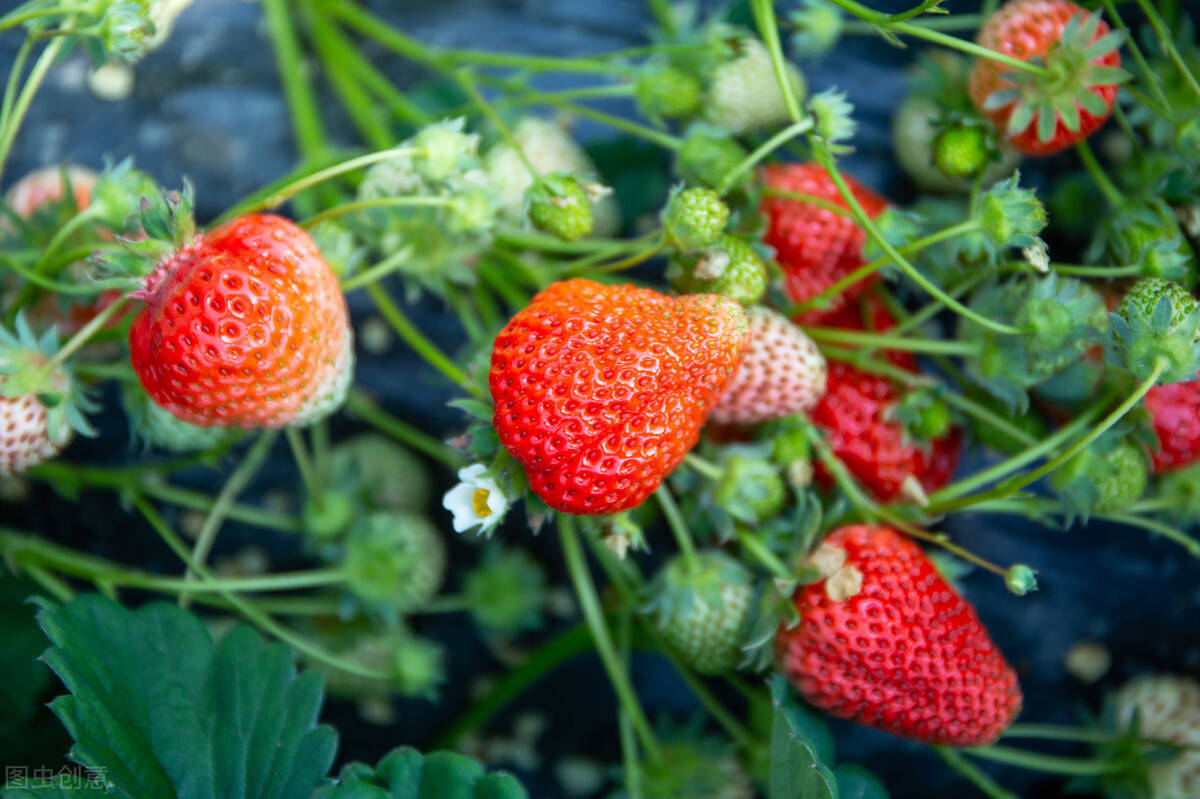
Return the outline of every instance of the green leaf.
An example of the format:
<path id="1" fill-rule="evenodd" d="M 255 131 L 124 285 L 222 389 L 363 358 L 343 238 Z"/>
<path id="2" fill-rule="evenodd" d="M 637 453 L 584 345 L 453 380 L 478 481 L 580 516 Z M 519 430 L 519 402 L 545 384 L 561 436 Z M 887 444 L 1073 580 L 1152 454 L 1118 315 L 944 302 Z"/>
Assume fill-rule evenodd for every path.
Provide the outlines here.
<path id="1" fill-rule="evenodd" d="M 45 639 L 38 628 L 35 618 L 35 608 L 25 600 L 38 590 L 33 584 L 21 579 L 6 576 L 0 578 L 0 663 L 4 664 L 4 679 L 0 681 L 0 743 L 4 743 L 29 721 L 39 707 L 41 695 L 49 683 L 51 674 L 38 659 L 45 647 Z"/>
<path id="2" fill-rule="evenodd" d="M 772 698 L 776 708 L 771 737 L 768 799 L 838 799 L 839 795 L 837 782 L 832 771 L 820 761 L 814 741 L 805 734 L 804 713 L 791 698 L 786 682 L 781 676 L 775 676 L 770 683 Z"/>
<path id="3" fill-rule="evenodd" d="M 528 799 L 528 794 L 515 778 L 504 772 L 486 773 L 479 763 L 465 756 L 449 752 L 435 752 L 425 755 L 408 747 L 401 747 L 385 755 L 373 769 L 361 763 L 351 763 L 342 769 L 337 784 L 321 788 L 313 795 L 313 799 Z"/>
<path id="4" fill-rule="evenodd" d="M 93 770 L 103 769 L 117 796 L 199 799 L 307 799 L 331 765 L 336 746 L 336 732 L 315 725 L 322 702 L 322 679 L 312 672 L 297 675 L 290 650 L 279 644 L 265 644 L 251 627 L 238 627 L 216 644 L 197 617 L 173 604 L 151 603 L 133 612 L 102 596 L 87 593 L 63 605 L 43 604 L 37 619 L 54 646 L 42 657 L 72 694 L 58 697 L 50 706 L 76 741 L 70 752 L 71 759 Z"/>
<path id="5" fill-rule="evenodd" d="M 889 799 L 889 795 L 883 783 L 871 773 L 861 766 L 850 764 L 844 764 L 836 767 L 835 772 L 838 788 L 839 799 Z"/>

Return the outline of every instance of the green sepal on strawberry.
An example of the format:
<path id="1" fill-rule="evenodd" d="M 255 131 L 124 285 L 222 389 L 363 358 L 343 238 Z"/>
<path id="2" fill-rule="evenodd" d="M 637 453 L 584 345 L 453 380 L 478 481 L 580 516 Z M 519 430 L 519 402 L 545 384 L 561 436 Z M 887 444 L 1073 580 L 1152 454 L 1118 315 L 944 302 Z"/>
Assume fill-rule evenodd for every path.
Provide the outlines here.
<path id="1" fill-rule="evenodd" d="M 741 650 L 755 592 L 753 575 L 738 560 L 718 549 L 698 552 L 693 560 L 680 554 L 668 561 L 647 587 L 647 601 L 643 608 L 667 642 L 688 666 L 703 674 L 712 675 L 729 672 L 738 666 L 742 655 Z"/>
<path id="2" fill-rule="evenodd" d="M 190 424 L 176 417 L 153 402 L 140 385 L 131 381 L 122 386 L 122 404 L 127 416 L 132 436 L 144 446 L 177 453 L 204 452 L 236 441 L 243 434 L 240 430 L 217 427 L 203 427 Z"/>
<path id="3" fill-rule="evenodd" d="M 1008 320 L 1022 331 L 1019 335 L 1000 335 L 966 318 L 961 321 L 959 329 L 962 340 L 977 344 L 978 352 L 967 360 L 968 374 L 982 387 L 1013 410 L 1023 411 L 1028 405 L 1027 389 L 1044 381 L 1081 359 L 1089 347 L 1103 341 L 1108 328 L 1108 312 L 1102 296 L 1094 289 L 1079 280 L 1051 274 L 1043 276 L 1026 275 L 1003 282 L 990 282 L 973 295 L 970 308 L 991 318 Z"/>
<path id="4" fill-rule="evenodd" d="M 673 258 L 667 272 L 667 278 L 678 291 L 685 294 L 713 294 L 727 297 L 744 305 L 752 305 L 758 302 L 766 292 L 768 281 L 768 269 L 762 258 L 749 242 L 737 236 L 721 233 L 709 247 Z"/>
<path id="5" fill-rule="evenodd" d="M 662 217 L 663 229 L 669 244 L 684 253 L 713 245 L 725 230 L 730 218 L 730 208 L 714 190 L 700 187 L 685 188 L 681 186 L 672 191 Z"/>
<path id="6" fill-rule="evenodd" d="M 1086 256 L 1097 261 L 1102 258 L 1117 266 L 1140 266 L 1139 276 L 1161 278 L 1178 282 L 1186 288 L 1194 288 L 1197 281 L 1197 261 L 1191 246 L 1181 232 L 1175 214 L 1164 200 L 1156 197 L 1126 206 L 1106 217 Z"/>
<path id="7" fill-rule="evenodd" d="M 1085 139 L 1102 125 L 1111 113 L 1119 85 L 1132 76 L 1120 68 L 1119 49 L 1125 38 L 1125 31 L 1110 31 L 1097 12 L 1088 12 L 1068 0 L 1012 0 L 992 15 L 979 30 L 977 44 L 1044 68 L 1043 72 L 1016 70 L 993 59 L 977 58 L 970 75 L 970 94 L 975 104 L 1018 149 L 1031 155 L 1049 155 Z"/>
<path id="8" fill-rule="evenodd" d="M 712 488 L 712 501 L 716 508 L 728 514 L 733 521 L 754 527 L 777 515 L 785 507 L 789 494 L 784 478 L 779 467 L 766 457 L 765 446 L 735 445 L 723 448 L 719 462 L 723 472 Z M 725 526 L 714 521 L 713 525 L 719 531 Z"/>
<path id="9" fill-rule="evenodd" d="M 1084 522 L 1093 514 L 1124 513 L 1143 496 L 1148 482 L 1149 468 L 1144 451 L 1125 436 L 1121 430 L 1113 429 L 1057 469 L 1050 479 L 1051 485 L 1074 515 Z"/>
<path id="10" fill-rule="evenodd" d="M 577 177 L 565 173 L 557 173 L 540 178 L 528 192 L 529 218 L 535 228 L 569 242 L 585 237 L 592 232 L 594 221 L 591 200 Z"/>
<path id="11" fill-rule="evenodd" d="M 75 433 L 90 436 L 97 435 L 85 415 L 98 409 L 66 365 L 52 363 L 58 351 L 57 337 L 53 328 L 36 337 L 22 313 L 17 315 L 13 331 L 0 327 L 0 477 L 16 474 L 56 456 L 66 447 Z"/>
<path id="12" fill-rule="evenodd" d="M 801 56 L 815 57 L 823 55 L 835 46 L 842 34 L 843 22 L 843 15 L 840 9 L 826 0 L 803 0 L 800 9 L 792 11 L 788 16 L 788 22 L 792 31 L 791 48 L 794 53 Z"/>
<path id="13" fill-rule="evenodd" d="M 981 196 L 977 216 L 978 230 L 963 237 L 960 247 L 963 257 L 969 261 L 998 265 L 1012 249 L 1045 248 L 1039 234 L 1047 227 L 1047 217 L 1045 209 L 1033 190 L 1020 188 L 1020 172 L 1015 172 L 1012 176 L 995 184 Z"/>
<path id="14" fill-rule="evenodd" d="M 1109 349 L 1110 360 L 1124 367 L 1138 382 L 1147 380 L 1157 371 L 1162 370 L 1156 381 L 1161 385 L 1193 380 L 1200 369 L 1200 303 L 1179 284 L 1159 278 L 1144 278 L 1131 288 L 1116 311 L 1111 314 L 1112 332 Z"/>

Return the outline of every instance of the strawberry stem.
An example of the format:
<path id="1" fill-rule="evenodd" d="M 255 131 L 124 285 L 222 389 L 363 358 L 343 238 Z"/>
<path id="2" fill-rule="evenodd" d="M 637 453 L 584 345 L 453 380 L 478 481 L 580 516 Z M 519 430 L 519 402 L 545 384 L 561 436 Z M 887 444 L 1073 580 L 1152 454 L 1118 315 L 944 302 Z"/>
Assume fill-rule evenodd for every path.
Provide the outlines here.
<path id="1" fill-rule="evenodd" d="M 957 749 L 933 744 L 930 748 L 949 766 L 991 799 L 1019 799 L 1018 795 L 1005 790 L 1000 786 L 980 768 L 963 757 Z"/>
<path id="2" fill-rule="evenodd" d="M 628 674 L 616 653 L 576 529 L 573 518 L 565 514 L 558 514 L 559 535 L 566 567 L 586 622 L 594 640 L 598 653 L 622 708 L 627 713 L 642 746 L 651 760 L 661 761 L 661 747 L 639 702 Z"/>
<path id="3" fill-rule="evenodd" d="M 974 344 L 959 341 L 935 339 L 920 339 L 857 331 L 831 327 L 804 327 L 805 332 L 817 342 L 832 342 L 923 353 L 968 356 L 977 355 L 980 348 Z"/>
<path id="4" fill-rule="evenodd" d="M 963 754 L 1036 771 L 1068 776 L 1096 776 L 1120 770 L 1124 767 L 1122 764 L 1099 760 L 1073 758 L 1050 755 L 1015 748 L 994 745 L 984 747 L 964 748 L 960 750 Z"/>
<path id="5" fill-rule="evenodd" d="M 773 577 L 790 582 L 797 577 L 775 553 L 768 549 L 759 536 L 747 530 L 739 529 L 737 533 L 737 540 L 741 547 L 765 568 Z"/>
<path id="6" fill-rule="evenodd" d="M 5 105 L 3 115 L 0 119 L 0 177 L 2 177 L 5 165 L 18 131 L 37 91 L 67 40 L 63 38 L 56 38 L 45 47 L 32 68 L 20 92 L 11 106 Z"/>
<path id="7" fill-rule="evenodd" d="M 79 330 L 42 366 L 40 371 L 43 378 L 49 375 L 84 345 L 114 317 L 123 309 L 129 297 L 122 297 L 114 301 Z"/>
<path id="8" fill-rule="evenodd" d="M 1154 5 L 1146 0 L 1136 0 L 1157 35 L 1161 46 L 1195 95 L 1200 99 L 1200 83 L 1176 47 L 1172 34 Z"/>
<path id="9" fill-rule="evenodd" d="M 655 496 L 687 566 L 687 570 L 692 573 L 699 571 L 700 563 L 692 536 L 676 502 L 669 490 L 663 483 L 655 491 Z"/>
<path id="10" fill-rule="evenodd" d="M 361 210 L 390 207 L 448 207 L 453 205 L 453 200 L 447 197 L 427 196 L 396 196 L 392 197 L 383 197 L 343 203 L 334 206 L 303 220 L 298 225 L 303 228 L 309 229 L 324 221 Z"/>
<path id="11" fill-rule="evenodd" d="M 803 116 L 800 105 L 788 71 L 788 65 L 784 57 L 774 7 L 773 0 L 750 0 L 751 11 L 762 39 L 770 54 L 778 85 L 790 118 L 795 123 L 802 122 Z"/>
<path id="12" fill-rule="evenodd" d="M 325 493 L 322 489 L 312 460 L 308 452 L 299 429 L 295 427 L 287 427 L 284 432 L 294 460 L 306 490 L 318 510 L 323 509 Z"/>
<path id="13" fill-rule="evenodd" d="M 457 69 L 449 74 L 469 97 L 474 105 L 497 130 L 503 139 L 516 154 L 535 184 L 542 180 L 542 175 L 534 166 L 515 137 L 510 128 L 496 111 L 486 100 L 479 91 L 471 72 L 466 69 Z"/>
<path id="14" fill-rule="evenodd" d="M 375 163 L 396 157 L 413 155 L 420 152 L 419 148 L 406 146 L 382 150 L 353 158 L 304 176 L 275 190 L 272 194 L 258 201 L 248 208 L 242 209 L 240 213 L 251 213 L 275 207 L 293 198 L 303 191 L 330 179 Z M 303 215 L 310 216 L 311 212 Z"/>
<path id="15" fill-rule="evenodd" d="M 1076 149 L 1081 161 L 1098 188 L 1104 196 L 1109 205 L 1114 209 L 1120 207 L 1124 201 L 1120 191 L 1116 187 L 1103 169 L 1087 141 L 1082 139 L 1076 145 Z"/>
<path id="16" fill-rule="evenodd" d="M 265 461 L 278 435 L 278 430 L 266 430 L 261 432 L 241 462 L 229 476 L 216 498 L 200 529 L 191 552 L 191 559 L 197 566 L 203 566 L 229 509 Z M 197 580 L 198 573 L 190 565 L 183 578 L 187 581 Z M 189 603 L 189 594 L 181 590 L 179 597 L 180 606 L 186 608 Z"/>
<path id="17" fill-rule="evenodd" d="M 683 462 L 702 476 L 710 480 L 715 481 L 720 480 L 724 475 L 724 470 L 720 467 L 713 463 L 692 452 L 688 452 L 684 457 Z"/>
<path id="18" fill-rule="evenodd" d="M 1102 514 L 1095 517 L 1143 529 L 1159 535 L 1180 545 L 1193 557 L 1200 557 L 1200 541 L 1184 532 L 1154 519 L 1150 519 L 1130 513 L 1118 513 L 1116 514 Z"/>
<path id="19" fill-rule="evenodd" d="M 482 396 L 483 393 L 458 366 L 445 355 L 416 327 L 393 301 L 384 289 L 375 283 L 366 287 L 368 293 L 383 316 L 406 343 L 431 366 L 461 388 L 476 396 Z"/>
<path id="20" fill-rule="evenodd" d="M 351 390 L 347 395 L 346 407 L 349 412 L 381 431 L 393 437 L 405 445 L 423 453 L 454 471 L 463 465 L 463 458 L 456 450 L 425 432 L 386 412 L 360 390 Z"/>
<path id="21" fill-rule="evenodd" d="M 621 751 L 625 784 L 630 799 L 642 799 L 641 782 L 641 765 L 632 716 L 622 707 L 618 707 L 618 734 Z M 618 619 L 618 643 L 621 662 L 625 669 L 630 669 L 632 626 L 631 611 L 629 606 L 623 606 Z"/>
<path id="22" fill-rule="evenodd" d="M 716 189 L 719 194 L 724 195 L 738 178 L 781 146 L 788 141 L 812 129 L 813 123 L 812 118 L 806 117 L 786 127 L 777 133 L 757 148 L 724 176 Z"/>

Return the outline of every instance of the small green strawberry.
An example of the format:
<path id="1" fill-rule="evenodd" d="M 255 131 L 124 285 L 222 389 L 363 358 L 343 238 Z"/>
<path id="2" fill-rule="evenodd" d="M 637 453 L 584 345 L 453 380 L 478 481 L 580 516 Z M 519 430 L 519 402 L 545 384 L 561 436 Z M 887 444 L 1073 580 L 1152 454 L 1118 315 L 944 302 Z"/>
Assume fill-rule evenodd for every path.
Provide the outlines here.
<path id="1" fill-rule="evenodd" d="M 711 125 L 695 124 L 688 128 L 676 156 L 676 173 L 687 182 L 701 184 L 715 188 L 721 187 L 726 175 L 742 164 L 748 154 L 728 133 Z"/>
<path id="2" fill-rule="evenodd" d="M 462 593 L 468 609 L 476 623 L 485 631 L 502 636 L 512 636 L 540 626 L 543 606 L 546 599 L 546 581 L 544 572 L 537 562 L 523 550 L 490 545 L 479 565 L 467 574 L 464 580 Z"/>
<path id="3" fill-rule="evenodd" d="M 673 259 L 666 275 L 678 292 L 686 294 L 719 294 L 746 305 L 752 305 L 762 298 L 767 288 L 768 276 L 764 261 L 747 241 L 729 234 L 722 234 L 711 247 Z"/>
<path id="4" fill-rule="evenodd" d="M 718 549 L 697 553 L 694 563 L 684 556 L 677 556 L 668 561 L 648 587 L 649 600 L 643 611 L 651 614 L 654 624 L 672 648 L 688 666 L 703 674 L 719 674 L 735 669 L 741 658 L 743 641 L 753 600 L 754 588 L 751 573 L 739 562 Z"/>
<path id="5" fill-rule="evenodd" d="M 365 433 L 337 443 L 330 451 L 329 483 L 331 492 L 348 497 L 354 505 L 368 511 L 423 511 L 428 507 L 433 488 L 427 468 L 417 456 L 390 438 L 371 433 Z"/>
<path id="6" fill-rule="evenodd" d="M 306 533 L 318 540 L 328 540 L 337 538 L 346 532 L 359 509 L 353 503 L 347 495 L 332 491 L 326 491 L 320 497 L 309 495 L 306 499 L 301 511 L 301 522 Z"/>
<path id="7" fill-rule="evenodd" d="M 910 392 L 893 407 L 890 415 L 915 439 L 922 442 L 931 441 L 946 435 L 950 430 L 954 421 L 946 404 L 933 393 L 927 390 L 917 390 Z"/>
<path id="8" fill-rule="evenodd" d="M 702 90 L 700 82 L 691 74 L 670 64 L 652 63 L 640 69 L 634 88 L 634 94 L 641 112 L 652 119 L 681 117 L 690 115 L 697 111 L 700 105 Z"/>
<path id="9" fill-rule="evenodd" d="M 529 218 L 536 228 L 566 241 L 575 241 L 590 234 L 594 223 L 592 205 L 587 193 L 577 178 L 566 173 L 557 173 L 542 178 L 529 190 Z"/>
<path id="10" fill-rule="evenodd" d="M 409 513 L 394 513 L 380 512 L 368 516 L 351 532 L 347 540 L 344 562 L 348 585 L 352 592 L 368 603 L 383 610 L 402 614 L 418 609 L 435 595 L 442 582 L 446 567 L 445 546 L 437 529 L 424 517 Z"/>
<path id="11" fill-rule="evenodd" d="M 950 178 L 961 178 L 974 175 L 989 165 L 991 154 L 986 130 L 981 126 L 957 124 L 947 127 L 937 137 L 934 144 L 934 163 L 943 174 Z"/>
<path id="12" fill-rule="evenodd" d="M 1144 381 L 1157 371 L 1162 371 L 1156 383 L 1166 384 L 1193 380 L 1200 369 L 1200 303 L 1179 284 L 1160 278 L 1143 278 L 1129 291 L 1112 317 L 1112 347 L 1118 360 L 1135 379 Z"/>
<path id="13" fill-rule="evenodd" d="M 1136 446 L 1120 435 L 1106 434 L 1066 463 L 1052 475 L 1051 485 L 1072 509 L 1085 519 L 1093 513 L 1116 513 L 1126 511 L 1143 496 L 1147 484 L 1149 468 L 1145 454 Z"/>
<path id="14" fill-rule="evenodd" d="M 663 217 L 663 226 L 669 243 L 681 251 L 688 252 L 714 244 L 723 232 L 729 220 L 731 210 L 715 191 L 705 188 L 688 188 L 675 191 L 670 198 Z"/>
<path id="15" fill-rule="evenodd" d="M 324 661 L 313 658 L 306 659 L 306 667 L 323 675 L 329 695 L 366 703 L 389 701 L 397 693 L 403 696 L 434 699 L 446 677 L 442 647 L 434 641 L 417 636 L 402 627 L 385 629 L 378 631 L 363 629 L 361 623 L 351 626 L 335 624 L 328 630 L 328 624 L 317 627 L 316 635 L 337 657 L 367 669 L 389 675 L 389 679 L 377 679 L 333 667 Z"/>
<path id="16" fill-rule="evenodd" d="M 647 799 L 752 799 L 757 795 L 752 780 L 730 744 L 725 740 L 715 737 L 704 737 L 694 732 L 664 736 L 661 757 L 654 762 L 647 760 L 642 767 L 642 795 Z"/>

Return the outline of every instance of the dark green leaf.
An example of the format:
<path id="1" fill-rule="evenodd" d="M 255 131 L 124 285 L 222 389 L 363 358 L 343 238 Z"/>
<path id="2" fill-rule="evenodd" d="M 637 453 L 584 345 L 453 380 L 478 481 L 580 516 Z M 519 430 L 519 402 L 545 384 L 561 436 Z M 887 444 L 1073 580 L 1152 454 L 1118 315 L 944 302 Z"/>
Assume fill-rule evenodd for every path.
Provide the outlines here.
<path id="1" fill-rule="evenodd" d="M 838 787 L 839 799 L 889 799 L 889 795 L 882 782 L 866 769 L 861 766 L 850 764 L 836 766 L 835 771 Z"/>
<path id="2" fill-rule="evenodd" d="M 470 758 L 452 752 L 435 752 L 424 755 L 406 746 L 384 755 L 374 770 L 362 763 L 351 763 L 340 772 L 338 784 L 319 789 L 312 799 L 529 799 L 527 794 L 516 778 L 501 772 L 487 774 L 479 763 Z"/>
<path id="3" fill-rule="evenodd" d="M 46 642 L 35 620 L 35 607 L 25 600 L 38 589 L 26 580 L 5 576 L 0 578 L 0 663 L 4 664 L 4 679 L 0 681 L 0 743 L 4 743 L 33 716 L 41 701 L 40 696 L 49 683 L 50 673 L 37 659 L 45 648 Z"/>
<path id="4" fill-rule="evenodd" d="M 175 605 L 154 602 L 133 612 L 99 595 L 83 595 L 63 605 L 44 604 L 37 618 L 54 645 L 42 658 L 62 680 L 72 695 L 58 697 L 51 706 L 76 741 L 69 756 L 86 767 L 103 770 L 118 796 L 193 799 L 307 799 L 330 766 L 336 747 L 336 732 L 315 725 L 322 701 L 321 678 L 311 673 L 297 675 L 290 650 L 279 644 L 266 645 L 250 627 L 237 628 L 215 645 L 198 618 Z"/>
<path id="5" fill-rule="evenodd" d="M 820 761 L 814 741 L 806 735 L 805 715 L 791 699 L 786 681 L 777 675 L 771 682 L 771 691 L 776 710 L 772 729 L 768 799 L 838 799 L 838 787 L 832 771 Z"/>

